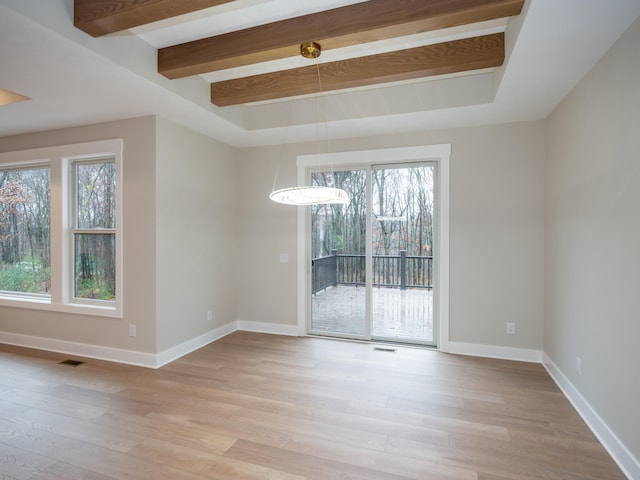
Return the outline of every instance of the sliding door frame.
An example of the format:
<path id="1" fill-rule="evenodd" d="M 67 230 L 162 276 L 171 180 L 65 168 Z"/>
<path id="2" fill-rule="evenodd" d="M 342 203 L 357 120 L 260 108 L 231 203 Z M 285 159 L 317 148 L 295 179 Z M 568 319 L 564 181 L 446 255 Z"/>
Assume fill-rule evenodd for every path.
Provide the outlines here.
<path id="1" fill-rule="evenodd" d="M 375 171 L 421 168 L 431 168 L 433 172 L 433 179 L 432 188 L 434 204 L 434 208 L 432 220 L 435 233 L 434 240 L 433 262 L 437 264 L 438 258 L 437 253 L 439 252 L 438 239 L 439 212 L 438 205 L 439 200 L 438 193 L 438 164 L 430 160 L 420 160 L 422 161 L 400 162 L 377 164 L 372 164 L 369 169 L 369 183 L 371 187 L 371 196 L 366 198 L 373 200 L 373 176 Z M 375 292 L 370 287 L 371 297 L 367 300 L 370 302 L 371 310 L 370 315 L 367 319 L 371 326 L 369 339 L 374 341 L 395 342 L 433 347 L 437 347 L 439 339 L 438 337 L 439 325 L 437 314 L 437 301 L 436 296 L 438 289 L 437 267 L 434 268 L 434 283 L 432 286 L 432 301 L 430 313 L 433 323 L 432 337 L 430 341 L 408 337 L 386 337 L 379 335 L 374 335 L 373 328 L 373 320 Z M 373 230 L 372 226 L 373 216 L 373 203 L 367 217 L 367 227 L 371 232 L 367 239 L 369 245 L 373 246 Z M 372 252 L 367 258 L 371 263 L 367 272 L 373 272 L 372 258 Z"/>
<path id="2" fill-rule="evenodd" d="M 436 327 L 434 334 L 438 349 L 446 352 L 449 348 L 449 188 L 451 144 L 430 145 L 306 155 L 298 155 L 297 160 L 297 176 L 299 185 L 309 184 L 311 173 L 320 169 L 330 169 L 339 170 L 347 168 L 369 170 L 373 165 L 380 164 L 391 165 L 412 162 L 432 162 L 436 164 L 436 237 L 434 241 L 434 249 L 437 253 L 434 266 L 435 285 L 434 292 L 434 315 Z M 310 208 L 298 207 L 297 218 L 297 298 L 298 334 L 302 336 L 307 335 L 307 324 L 311 314 L 310 290 L 311 286 L 310 229 Z M 367 248 L 371 247 L 367 239 Z M 368 183 L 367 188 L 372 188 Z"/>

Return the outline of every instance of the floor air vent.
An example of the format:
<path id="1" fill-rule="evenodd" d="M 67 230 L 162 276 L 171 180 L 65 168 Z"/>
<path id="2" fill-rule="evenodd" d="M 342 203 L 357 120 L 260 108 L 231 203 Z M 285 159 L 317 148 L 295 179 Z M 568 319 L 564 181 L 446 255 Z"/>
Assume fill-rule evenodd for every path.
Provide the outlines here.
<path id="1" fill-rule="evenodd" d="M 74 367 L 82 364 L 86 362 L 81 361 L 71 360 L 72 359 L 68 359 L 60 362 L 58 363 L 64 365 L 74 366 Z"/>
<path id="2" fill-rule="evenodd" d="M 386 352 L 395 353 L 397 350 L 393 348 L 378 347 L 374 347 L 373 350 L 375 351 L 379 351 Z"/>

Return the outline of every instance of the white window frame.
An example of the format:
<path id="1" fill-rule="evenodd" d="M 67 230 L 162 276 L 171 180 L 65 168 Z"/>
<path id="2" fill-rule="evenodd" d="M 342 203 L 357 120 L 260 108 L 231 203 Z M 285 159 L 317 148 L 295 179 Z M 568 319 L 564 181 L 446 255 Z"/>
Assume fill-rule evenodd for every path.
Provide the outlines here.
<path id="1" fill-rule="evenodd" d="M 3 153 L 0 153 L 0 168 L 50 166 L 50 232 L 51 286 L 50 295 L 36 295 L 17 292 L 13 293 L 4 292 L 0 293 L 0 306 L 6 306 L 119 318 L 123 318 L 123 278 L 124 274 L 123 249 L 123 184 L 122 180 L 123 146 L 123 139 L 108 140 Z M 116 209 L 115 237 L 116 249 L 116 300 L 110 301 L 74 298 L 73 282 L 74 278 L 73 245 L 73 233 L 75 229 L 74 207 L 75 203 L 72 197 L 76 187 L 71 183 L 74 162 L 113 158 L 116 170 L 116 189 L 115 193 Z"/>

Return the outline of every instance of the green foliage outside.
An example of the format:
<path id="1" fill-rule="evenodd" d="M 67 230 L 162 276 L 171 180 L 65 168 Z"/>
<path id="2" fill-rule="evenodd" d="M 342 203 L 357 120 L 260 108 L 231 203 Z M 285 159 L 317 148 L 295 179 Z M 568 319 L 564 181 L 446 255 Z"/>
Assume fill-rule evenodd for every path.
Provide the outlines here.
<path id="1" fill-rule="evenodd" d="M 48 293 L 49 287 L 50 271 L 49 267 L 43 268 L 41 264 L 34 264 L 30 262 L 20 262 L 13 264 L 5 264 L 0 271 L 0 290 L 15 292 L 38 293 Z"/>
<path id="2" fill-rule="evenodd" d="M 50 168 L 38 166 L 31 168 L 0 169 L 0 291 L 22 293 L 49 294 L 51 289 L 50 268 L 51 261 L 50 254 Z M 102 160 L 95 162 L 80 162 L 74 164 L 75 210 L 74 228 L 87 231 L 74 234 L 73 254 L 76 260 L 74 297 L 79 298 L 105 300 L 115 300 L 115 234 L 112 230 L 115 226 L 115 162 Z"/>
<path id="3" fill-rule="evenodd" d="M 104 300 L 115 300 L 115 290 L 113 285 L 94 277 L 95 278 L 86 279 L 79 282 L 77 286 L 76 297 L 80 298 Z"/>

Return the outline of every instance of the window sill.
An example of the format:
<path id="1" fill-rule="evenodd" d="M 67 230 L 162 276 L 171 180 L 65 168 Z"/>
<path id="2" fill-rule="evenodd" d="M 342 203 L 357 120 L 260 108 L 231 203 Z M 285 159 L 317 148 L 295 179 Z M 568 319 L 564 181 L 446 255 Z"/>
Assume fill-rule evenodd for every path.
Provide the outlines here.
<path id="1" fill-rule="evenodd" d="M 119 318 L 123 318 L 122 312 L 116 304 L 106 305 L 92 305 L 73 303 L 62 304 L 56 303 L 52 303 L 50 297 L 38 296 L 22 296 L 3 293 L 0 297 L 0 307 L 4 306 L 9 307 L 34 309 L 55 312 L 59 312 L 93 316 Z"/>

